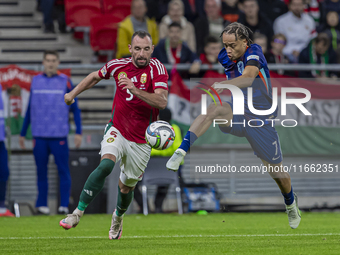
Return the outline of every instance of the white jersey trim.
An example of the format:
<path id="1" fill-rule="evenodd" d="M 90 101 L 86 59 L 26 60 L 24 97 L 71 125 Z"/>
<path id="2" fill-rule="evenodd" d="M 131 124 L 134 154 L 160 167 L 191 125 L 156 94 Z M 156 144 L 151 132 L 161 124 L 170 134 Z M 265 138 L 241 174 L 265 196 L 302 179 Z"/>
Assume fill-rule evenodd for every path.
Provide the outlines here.
<path id="1" fill-rule="evenodd" d="M 160 75 L 165 74 L 165 68 L 163 64 L 161 64 L 159 60 L 155 59 L 150 59 L 150 63 L 157 67 L 158 73 Z"/>

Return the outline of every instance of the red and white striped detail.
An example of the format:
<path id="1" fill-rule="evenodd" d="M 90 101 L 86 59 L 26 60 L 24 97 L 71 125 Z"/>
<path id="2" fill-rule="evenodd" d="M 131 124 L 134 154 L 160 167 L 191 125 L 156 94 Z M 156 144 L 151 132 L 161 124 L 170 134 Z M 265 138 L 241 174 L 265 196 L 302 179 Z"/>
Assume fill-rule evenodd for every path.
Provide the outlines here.
<path id="1" fill-rule="evenodd" d="M 110 68 L 114 68 L 112 72 L 111 71 L 111 76 L 113 76 L 116 70 L 126 65 L 131 62 L 131 58 L 126 58 L 122 59 L 116 59 L 112 60 L 107 63 L 107 67 L 108 69 Z"/>
<path id="2" fill-rule="evenodd" d="M 166 73 L 165 67 L 164 66 L 158 59 L 154 58 L 155 59 L 150 59 L 150 64 L 156 67 L 158 72 L 158 75 L 163 75 L 161 74 L 165 75 Z"/>

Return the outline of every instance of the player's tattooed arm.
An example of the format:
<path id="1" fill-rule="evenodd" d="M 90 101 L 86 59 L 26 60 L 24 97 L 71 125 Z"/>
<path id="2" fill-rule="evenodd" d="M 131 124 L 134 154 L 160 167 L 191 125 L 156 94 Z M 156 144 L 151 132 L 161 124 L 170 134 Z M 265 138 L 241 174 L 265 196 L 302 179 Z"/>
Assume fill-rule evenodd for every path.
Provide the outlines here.
<path id="1" fill-rule="evenodd" d="M 81 93 L 86 90 L 91 88 L 99 82 L 102 78 L 98 76 L 98 71 L 96 71 L 91 73 L 85 78 L 70 92 L 65 94 L 64 96 L 64 100 L 67 105 L 72 105 L 70 104 L 74 103 L 74 98 Z"/>
<path id="2" fill-rule="evenodd" d="M 243 88 L 245 88 L 251 86 L 254 80 L 258 75 L 259 73 L 259 69 L 257 66 L 247 65 L 244 70 L 242 75 L 234 79 L 220 82 L 218 83 L 223 84 L 229 84 L 234 85 L 242 89 Z M 223 89 L 219 88 L 221 89 L 216 89 L 217 93 L 221 93 Z"/>
<path id="3" fill-rule="evenodd" d="M 128 78 L 124 77 L 119 80 L 118 85 L 119 86 L 121 86 L 123 90 L 129 89 L 130 92 L 137 97 L 145 102 L 151 106 L 159 109 L 163 109 L 166 108 L 167 103 L 168 91 L 163 89 L 156 89 L 155 88 L 154 93 L 149 93 L 140 89 L 136 88 L 132 81 Z"/>

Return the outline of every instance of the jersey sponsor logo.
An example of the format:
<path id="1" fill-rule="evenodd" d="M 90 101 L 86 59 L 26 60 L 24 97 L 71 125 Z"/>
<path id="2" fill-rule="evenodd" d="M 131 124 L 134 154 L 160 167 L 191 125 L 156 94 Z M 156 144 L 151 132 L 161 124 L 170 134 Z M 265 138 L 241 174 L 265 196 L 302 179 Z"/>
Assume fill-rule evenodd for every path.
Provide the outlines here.
<path id="1" fill-rule="evenodd" d="M 111 143 L 114 142 L 115 139 L 111 137 L 107 139 L 107 143 Z"/>
<path id="2" fill-rule="evenodd" d="M 107 69 L 105 65 L 101 70 L 102 75 L 105 76 L 106 76 L 107 72 Z"/>
<path id="3" fill-rule="evenodd" d="M 144 84 L 145 83 L 146 83 L 147 78 L 147 74 L 145 73 L 144 73 L 141 75 L 140 82 Z"/>
<path id="4" fill-rule="evenodd" d="M 240 60 L 237 64 L 238 71 L 241 75 L 243 73 L 244 69 L 244 63 L 241 61 Z"/>
<path id="5" fill-rule="evenodd" d="M 163 82 L 156 82 L 155 84 L 156 88 L 157 86 L 167 88 L 167 84 Z"/>
<path id="6" fill-rule="evenodd" d="M 254 59 L 259 61 L 259 56 L 255 55 L 250 55 L 247 57 L 247 61 L 251 60 L 249 59 Z"/>
<path id="7" fill-rule="evenodd" d="M 137 82 L 137 79 L 135 75 L 132 79 L 131 77 L 131 81 L 133 82 Z"/>
<path id="8" fill-rule="evenodd" d="M 120 72 L 118 75 L 118 80 L 120 80 L 122 78 L 127 77 L 127 74 L 124 72 Z"/>

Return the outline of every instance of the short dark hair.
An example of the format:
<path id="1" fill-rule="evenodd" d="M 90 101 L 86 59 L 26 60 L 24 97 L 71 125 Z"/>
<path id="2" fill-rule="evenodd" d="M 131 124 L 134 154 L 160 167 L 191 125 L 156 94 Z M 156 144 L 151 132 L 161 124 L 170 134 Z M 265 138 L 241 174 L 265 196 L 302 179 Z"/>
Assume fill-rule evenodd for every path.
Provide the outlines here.
<path id="1" fill-rule="evenodd" d="M 180 24 L 181 23 L 176 22 L 172 22 L 168 27 L 169 30 L 171 27 L 177 27 L 181 29 L 182 29 L 182 28 Z"/>
<path id="2" fill-rule="evenodd" d="M 206 46 L 210 43 L 219 43 L 218 37 L 217 39 L 215 36 L 207 35 L 209 36 L 205 37 L 204 42 L 204 46 Z"/>
<path id="3" fill-rule="evenodd" d="M 253 40 L 258 39 L 265 39 L 267 42 L 268 39 L 266 35 L 256 32 L 253 34 Z"/>
<path id="4" fill-rule="evenodd" d="M 45 50 L 43 54 L 43 59 L 45 59 L 47 55 L 53 55 L 57 57 L 59 60 L 59 54 L 57 50 Z"/>
<path id="5" fill-rule="evenodd" d="M 237 22 L 234 22 L 225 27 L 220 36 L 222 37 L 223 34 L 234 34 L 236 40 L 241 39 L 246 39 L 247 41 L 247 45 L 250 46 L 253 42 L 250 37 L 254 33 L 248 27 L 242 24 Z"/>
<path id="6" fill-rule="evenodd" d="M 317 44 L 322 42 L 323 44 L 328 46 L 329 44 L 330 46 L 330 39 L 326 33 L 319 33 L 315 39 L 315 43 Z"/>
<path id="7" fill-rule="evenodd" d="M 142 30 L 138 30 L 137 32 L 136 30 L 132 36 L 131 41 L 132 44 L 133 39 L 137 36 L 143 39 L 144 38 L 147 36 L 151 39 L 152 42 L 152 38 L 150 34 L 151 33 L 146 32 L 148 31 Z"/>

